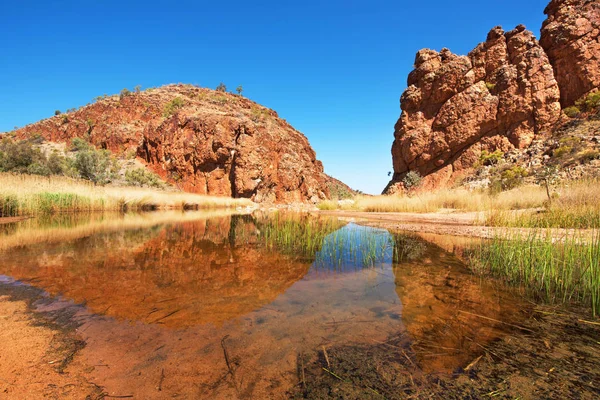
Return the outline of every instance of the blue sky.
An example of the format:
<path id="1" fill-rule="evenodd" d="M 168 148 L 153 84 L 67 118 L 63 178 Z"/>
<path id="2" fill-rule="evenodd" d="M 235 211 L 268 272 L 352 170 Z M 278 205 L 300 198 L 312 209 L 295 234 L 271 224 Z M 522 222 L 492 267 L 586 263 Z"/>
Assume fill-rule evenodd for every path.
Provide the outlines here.
<path id="1" fill-rule="evenodd" d="M 0 133 L 51 116 L 56 109 L 63 110 L 84 105 L 98 95 L 118 93 L 124 87 L 148 87 L 181 82 L 214 88 L 221 80 L 231 89 L 242 83 L 246 96 L 275 110 L 296 128 L 305 134 L 323 162 L 326 172 L 367 193 L 380 193 L 388 180 L 387 172 L 392 169 L 390 149 L 393 139 L 393 127 L 400 114 L 399 99 L 414 61 L 415 51 L 425 47 L 439 50 L 444 47 L 463 55 L 484 39 L 492 26 L 501 25 L 508 31 L 522 22 L 538 36 L 548 0 L 459 1 L 356 1 L 352 0 L 318 1 L 165 1 L 61 0 L 22 1 L 0 3 Z"/>

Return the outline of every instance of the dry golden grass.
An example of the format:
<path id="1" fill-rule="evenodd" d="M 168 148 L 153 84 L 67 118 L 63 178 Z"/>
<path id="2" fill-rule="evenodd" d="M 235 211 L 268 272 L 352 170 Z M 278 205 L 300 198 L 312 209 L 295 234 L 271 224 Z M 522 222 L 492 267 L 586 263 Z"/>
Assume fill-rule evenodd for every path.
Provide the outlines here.
<path id="1" fill-rule="evenodd" d="M 208 196 L 179 192 L 169 192 L 143 188 L 104 186 L 94 186 L 91 182 L 63 177 L 46 177 L 0 173 L 0 216 L 36 215 L 44 213 L 63 212 L 75 212 L 141 210 L 154 209 L 200 209 L 229 208 L 253 206 L 253 202 L 247 199 L 234 199 L 227 197 Z"/>
<path id="2" fill-rule="evenodd" d="M 566 183 L 556 188 L 552 201 L 549 205 L 546 197 L 545 208 L 538 212 L 533 212 L 516 214 L 507 212 L 500 209 L 492 209 L 487 214 L 486 223 L 489 225 L 502 226 L 554 228 L 600 228 L 600 180 L 585 180 L 581 181 Z"/>
<path id="3" fill-rule="evenodd" d="M 493 195 L 484 190 L 445 189 L 424 193 L 416 193 L 409 196 L 403 195 L 381 196 L 356 196 L 353 203 L 332 201 L 324 201 L 318 205 L 321 210 L 349 210 L 373 212 L 433 213 L 448 209 L 469 212 L 481 212 L 483 217 L 479 222 L 487 225 L 500 226 L 529 227 L 584 228 L 600 228 L 600 180 L 586 180 L 565 183 L 552 189 L 554 200 L 549 204 L 545 188 L 537 185 L 527 185 Z"/>
<path id="4" fill-rule="evenodd" d="M 369 212 L 402 212 L 425 213 L 436 212 L 442 209 L 453 209 L 465 211 L 485 211 L 494 209 L 511 210 L 541 207 L 547 199 L 544 189 L 538 186 L 525 186 L 498 194 L 493 196 L 483 191 L 471 191 L 464 189 L 444 189 L 431 192 L 414 194 L 410 196 L 403 195 L 381 196 L 357 196 L 353 205 L 347 203 L 339 205 L 334 201 L 323 202 L 319 205 L 319 209 L 350 209 Z"/>

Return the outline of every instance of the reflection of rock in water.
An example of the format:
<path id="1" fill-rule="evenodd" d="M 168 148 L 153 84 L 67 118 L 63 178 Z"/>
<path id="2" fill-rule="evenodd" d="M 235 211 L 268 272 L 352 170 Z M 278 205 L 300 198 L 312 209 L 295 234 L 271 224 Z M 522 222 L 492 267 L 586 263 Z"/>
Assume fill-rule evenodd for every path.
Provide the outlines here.
<path id="1" fill-rule="evenodd" d="M 203 323 L 217 324 L 252 311 L 271 302 L 307 272 L 309 264 L 273 252 L 267 253 L 255 245 L 238 246 L 237 239 L 241 242 L 250 242 L 257 231 L 250 218 L 235 216 L 183 223 L 171 226 L 95 235 L 74 241 L 56 244 L 36 245 L 13 250 L 0 260 L 3 273 L 22 280 L 35 280 L 35 284 L 53 294 L 61 294 L 79 303 L 85 303 L 90 310 L 119 318 L 180 327 Z"/>
<path id="2" fill-rule="evenodd" d="M 421 367 L 426 371 L 451 371 L 471 361 L 474 353 L 480 352 L 482 346 L 499 337 L 508 326 L 491 320 L 509 322 L 516 316 L 519 304 L 491 282 L 485 282 L 470 273 L 458 258 L 437 246 L 412 236 L 399 235 L 396 242 L 408 257 L 398 257 L 394 269 L 396 280 L 396 291 L 403 305 L 402 319 L 413 342 L 412 346 Z"/>

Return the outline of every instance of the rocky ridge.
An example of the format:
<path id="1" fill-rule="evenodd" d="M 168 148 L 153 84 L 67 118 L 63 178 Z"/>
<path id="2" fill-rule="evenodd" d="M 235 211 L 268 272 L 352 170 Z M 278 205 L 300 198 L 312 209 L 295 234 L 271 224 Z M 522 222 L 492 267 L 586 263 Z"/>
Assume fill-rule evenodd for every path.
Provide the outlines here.
<path id="1" fill-rule="evenodd" d="M 554 69 L 555 75 L 561 90 L 561 103 L 563 107 L 571 106 L 579 99 L 587 93 L 600 86 L 600 2 L 593 0 L 552 0 L 544 11 L 548 18 L 543 24 L 541 32 L 540 44 L 545 50 Z"/>
<path id="2" fill-rule="evenodd" d="M 391 194 L 405 190 L 404 179 L 411 170 L 424 176 L 422 188 L 428 189 L 443 187 L 471 174 L 482 154 L 498 151 L 504 154 L 524 153 L 531 145 L 548 138 L 569 119 L 561 113 L 561 106 L 570 105 L 600 85 L 598 22 L 600 18 L 600 3 L 588 0 L 553 0 L 546 9 L 548 19 L 543 25 L 541 43 L 522 25 L 507 33 L 497 26 L 491 30 L 485 42 L 480 44 L 466 56 L 458 56 L 445 49 L 440 52 L 424 49 L 417 53 L 414 70 L 408 76 L 408 86 L 401 98 L 402 113 L 395 127 L 395 138 L 392 148 L 394 174 L 384 193 Z"/>
<path id="3" fill-rule="evenodd" d="M 238 95 L 187 85 L 178 84 L 102 98 L 78 110 L 50 118 L 14 131 L 15 137 L 24 138 L 38 134 L 48 141 L 61 143 L 68 142 L 74 138 L 82 138 L 99 148 L 108 149 L 118 155 L 134 155 L 156 174 L 182 190 L 194 193 L 249 198 L 257 202 L 283 203 L 304 202 L 316 202 L 329 196 L 328 176 L 324 174 L 322 163 L 318 160 L 306 137 L 278 116 L 276 112 Z"/>

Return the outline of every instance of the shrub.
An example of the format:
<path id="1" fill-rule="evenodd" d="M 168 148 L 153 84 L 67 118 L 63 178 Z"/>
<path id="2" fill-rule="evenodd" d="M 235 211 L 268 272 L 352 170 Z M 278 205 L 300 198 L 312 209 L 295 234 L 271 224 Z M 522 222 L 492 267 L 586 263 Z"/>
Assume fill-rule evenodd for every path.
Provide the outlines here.
<path id="1" fill-rule="evenodd" d="M 240 85 L 236 88 L 236 92 L 240 95 L 242 95 L 243 90 L 243 86 L 241 85 Z"/>
<path id="2" fill-rule="evenodd" d="M 421 184 L 422 180 L 422 176 L 416 171 L 409 171 L 405 176 L 402 181 L 406 190 L 410 190 L 417 187 Z"/>
<path id="3" fill-rule="evenodd" d="M 171 116 L 184 106 L 185 103 L 183 99 L 179 97 L 176 97 L 168 103 L 165 106 L 163 110 L 163 117 L 167 118 Z"/>
<path id="4" fill-rule="evenodd" d="M 76 137 L 71 140 L 70 149 L 72 151 L 78 151 L 87 150 L 91 148 L 92 147 L 90 143 L 81 138 Z"/>
<path id="5" fill-rule="evenodd" d="M 226 85 L 222 82 L 216 87 L 216 91 L 222 92 L 226 92 L 227 90 L 227 89 Z"/>
<path id="6" fill-rule="evenodd" d="M 142 187 L 145 186 L 152 187 L 161 188 L 163 185 L 159 177 L 151 172 L 146 170 L 145 168 L 138 168 L 126 171 L 125 176 L 126 181 L 129 185 Z"/>
<path id="7" fill-rule="evenodd" d="M 108 150 L 98 150 L 89 145 L 88 147 L 77 152 L 75 156 L 70 162 L 71 167 L 79 177 L 92 181 L 95 184 L 105 184 L 111 181 L 115 177 L 118 167 L 117 162 Z"/>
<path id="8" fill-rule="evenodd" d="M 591 162 L 589 161 L 600 159 L 600 151 L 596 149 L 587 149 L 580 152 L 577 156 L 578 160 L 582 163 Z"/>
<path id="9" fill-rule="evenodd" d="M 495 89 L 496 85 L 496 84 L 490 82 L 486 82 L 485 84 L 487 89 L 489 90 L 487 91 L 493 91 Z"/>
<path id="10" fill-rule="evenodd" d="M 504 169 L 490 181 L 490 191 L 493 193 L 497 193 L 503 191 L 509 190 L 515 188 L 523 183 L 524 178 L 528 176 L 528 172 L 525 168 L 516 165 Z"/>
<path id="11" fill-rule="evenodd" d="M 600 107 L 600 91 L 595 91 L 578 100 L 575 104 L 580 110 L 587 112 Z"/>
<path id="12" fill-rule="evenodd" d="M 570 118 L 575 118 L 579 116 L 581 112 L 581 110 L 576 106 L 572 106 L 568 107 L 563 110 L 566 115 Z"/>
<path id="13" fill-rule="evenodd" d="M 3 139 L 0 143 L 0 172 L 12 172 L 48 176 L 54 174 L 62 174 L 64 169 L 64 158 L 57 153 L 54 153 L 48 157 L 38 148 L 34 146 L 35 140 L 13 141 L 9 139 Z"/>
<path id="14" fill-rule="evenodd" d="M 495 165 L 499 163 L 503 158 L 505 154 L 500 150 L 498 149 L 491 153 L 489 151 L 485 150 L 482 151 L 480 157 L 479 156 L 479 161 L 482 165 L 489 166 Z"/>
<path id="15" fill-rule="evenodd" d="M 55 116 L 60 115 L 63 113 L 59 110 L 55 110 L 54 114 Z"/>
<path id="16" fill-rule="evenodd" d="M 141 85 L 136 85 L 134 88 L 134 92 L 136 93 L 140 93 L 141 91 Z"/>
<path id="17" fill-rule="evenodd" d="M 123 99 L 128 96 L 132 94 L 131 93 L 128 88 L 124 88 L 120 93 L 120 99 Z"/>

